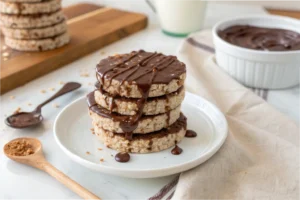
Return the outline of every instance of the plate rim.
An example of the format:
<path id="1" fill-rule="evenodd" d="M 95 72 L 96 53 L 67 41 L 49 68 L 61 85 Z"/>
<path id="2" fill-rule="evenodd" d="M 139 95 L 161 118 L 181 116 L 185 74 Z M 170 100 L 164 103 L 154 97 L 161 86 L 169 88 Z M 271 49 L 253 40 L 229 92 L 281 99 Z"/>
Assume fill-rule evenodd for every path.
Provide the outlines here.
<path id="1" fill-rule="evenodd" d="M 76 99 L 63 108 L 59 113 L 55 119 L 53 127 L 54 137 L 56 142 L 66 155 L 79 164 L 97 171 L 110 174 L 128 177 L 132 177 L 133 176 L 122 175 L 122 173 L 135 173 L 134 178 L 150 178 L 166 176 L 173 174 L 182 172 L 193 168 L 205 162 L 217 152 L 221 147 L 224 143 L 228 135 L 228 124 L 226 119 L 223 113 L 219 109 L 219 108 L 212 103 L 202 97 L 192 93 L 186 91 L 186 96 L 191 96 L 200 99 L 207 104 L 212 107 L 216 110 L 222 119 L 224 126 L 224 132 L 220 139 L 219 143 L 215 144 L 210 148 L 204 152 L 201 156 L 187 162 L 182 163 L 174 166 L 154 169 L 132 169 L 128 168 L 124 169 L 116 167 L 110 166 L 101 165 L 85 159 L 68 149 L 61 141 L 58 136 L 57 129 L 57 125 L 61 117 L 65 111 L 76 103 L 82 100 L 87 97 L 85 95 Z M 144 173 L 152 173 L 149 177 L 149 175 L 145 176 Z M 215 130 L 215 122 L 213 126 Z"/>

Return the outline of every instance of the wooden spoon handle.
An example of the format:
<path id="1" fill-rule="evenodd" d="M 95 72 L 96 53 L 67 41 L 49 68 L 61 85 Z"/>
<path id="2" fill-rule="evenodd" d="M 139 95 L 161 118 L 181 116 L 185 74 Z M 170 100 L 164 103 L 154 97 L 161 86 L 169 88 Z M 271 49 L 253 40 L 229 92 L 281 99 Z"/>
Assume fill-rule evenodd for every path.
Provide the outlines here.
<path id="1" fill-rule="evenodd" d="M 94 194 L 89 191 L 79 184 L 70 178 L 53 166 L 50 163 L 46 162 L 43 166 L 43 170 L 53 177 L 66 186 L 74 192 L 84 199 L 93 199 L 102 200 Z"/>

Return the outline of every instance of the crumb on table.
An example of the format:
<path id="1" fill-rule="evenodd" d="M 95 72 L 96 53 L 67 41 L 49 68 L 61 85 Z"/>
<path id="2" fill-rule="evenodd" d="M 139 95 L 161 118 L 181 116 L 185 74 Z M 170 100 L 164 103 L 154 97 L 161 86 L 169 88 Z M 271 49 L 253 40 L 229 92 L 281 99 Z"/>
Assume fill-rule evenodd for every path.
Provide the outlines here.
<path id="1" fill-rule="evenodd" d="M 102 158 L 101 157 L 100 162 L 104 162 L 104 159 Z"/>
<path id="2" fill-rule="evenodd" d="M 61 85 L 65 83 L 62 81 L 60 81 L 59 84 L 61 84 Z"/>
<path id="3" fill-rule="evenodd" d="M 88 151 L 85 153 L 88 155 L 90 155 L 90 152 Z"/>
<path id="4" fill-rule="evenodd" d="M 42 93 L 46 93 L 46 90 L 42 89 L 44 90 L 39 91 Z"/>
<path id="5" fill-rule="evenodd" d="M 21 108 L 19 106 L 14 112 L 14 114 L 20 113 L 21 112 Z"/>
<path id="6" fill-rule="evenodd" d="M 10 99 L 15 99 L 15 96 L 10 96 Z"/>
<path id="7" fill-rule="evenodd" d="M 102 149 L 103 148 L 99 148 L 97 149 L 101 151 Z"/>
<path id="8" fill-rule="evenodd" d="M 7 52 L 3 52 L 2 55 L 4 57 L 9 57 L 10 54 Z"/>
<path id="9" fill-rule="evenodd" d="M 89 77 L 89 73 L 84 72 L 86 73 L 81 73 L 80 76 L 83 77 Z"/>
<path id="10" fill-rule="evenodd" d="M 7 50 L 7 46 L 3 45 L 2 48 L 2 50 Z"/>

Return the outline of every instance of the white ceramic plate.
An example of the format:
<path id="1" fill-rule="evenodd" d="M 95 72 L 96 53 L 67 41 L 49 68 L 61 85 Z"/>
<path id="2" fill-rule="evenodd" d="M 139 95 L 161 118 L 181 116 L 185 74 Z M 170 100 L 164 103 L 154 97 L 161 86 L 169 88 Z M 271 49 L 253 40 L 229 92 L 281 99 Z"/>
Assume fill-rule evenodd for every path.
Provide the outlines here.
<path id="1" fill-rule="evenodd" d="M 178 145 L 183 149 L 183 153 L 179 155 L 175 155 L 171 154 L 171 148 L 160 152 L 147 154 L 131 154 L 131 158 L 129 162 L 125 163 L 116 162 L 113 157 L 117 152 L 111 149 L 106 148 L 91 132 L 91 120 L 88 115 L 88 110 L 85 97 L 76 100 L 62 110 L 56 119 L 54 126 L 55 140 L 63 151 L 74 161 L 88 168 L 102 172 L 114 175 L 135 178 L 148 178 L 165 176 L 181 172 L 192 168 L 204 162 L 217 152 L 226 139 L 227 133 L 227 123 L 225 118 L 221 112 L 212 104 L 200 97 L 187 92 L 185 99 L 182 105 L 182 111 L 188 119 L 188 128 L 196 131 L 198 136 L 194 138 L 184 138 Z M 105 162 L 99 162 L 102 157 Z M 98 148 L 104 149 L 99 152 Z M 87 150 L 90 154 L 86 154 Z"/>

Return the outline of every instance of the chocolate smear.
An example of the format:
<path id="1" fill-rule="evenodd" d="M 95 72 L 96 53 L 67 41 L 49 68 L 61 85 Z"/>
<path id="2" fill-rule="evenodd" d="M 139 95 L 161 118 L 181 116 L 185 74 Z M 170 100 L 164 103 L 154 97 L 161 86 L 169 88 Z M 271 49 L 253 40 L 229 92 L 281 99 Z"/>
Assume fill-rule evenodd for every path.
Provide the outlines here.
<path id="1" fill-rule="evenodd" d="M 15 127 L 24 127 L 33 125 L 39 123 L 41 120 L 41 116 L 39 114 L 33 113 L 20 113 L 17 115 L 12 116 L 7 119 L 10 124 Z"/>

